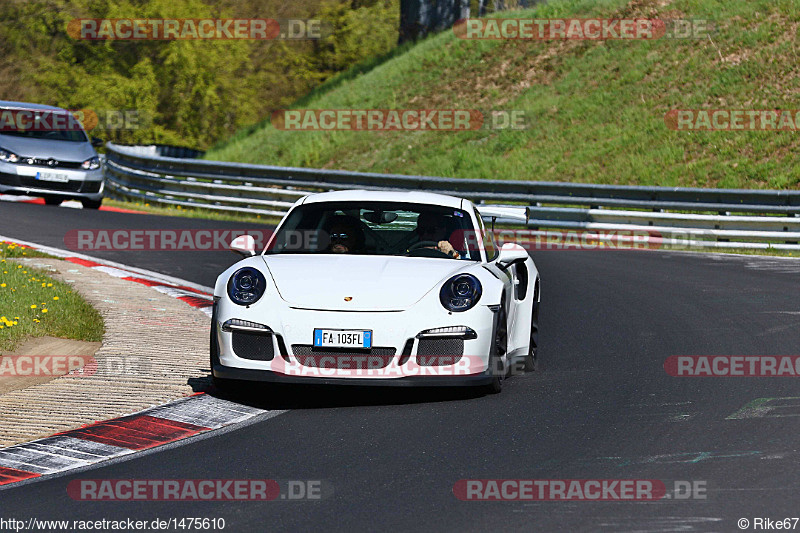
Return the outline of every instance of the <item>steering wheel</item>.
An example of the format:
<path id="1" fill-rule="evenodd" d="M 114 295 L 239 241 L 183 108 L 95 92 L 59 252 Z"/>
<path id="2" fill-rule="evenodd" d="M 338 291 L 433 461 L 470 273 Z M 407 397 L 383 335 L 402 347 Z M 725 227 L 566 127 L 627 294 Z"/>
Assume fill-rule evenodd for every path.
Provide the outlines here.
<path id="1" fill-rule="evenodd" d="M 425 250 L 425 254 L 426 256 L 429 252 L 433 252 L 444 257 L 450 257 L 449 255 L 439 250 L 437 241 L 419 241 L 408 248 L 407 255 L 410 255 L 414 252 L 423 249 Z"/>

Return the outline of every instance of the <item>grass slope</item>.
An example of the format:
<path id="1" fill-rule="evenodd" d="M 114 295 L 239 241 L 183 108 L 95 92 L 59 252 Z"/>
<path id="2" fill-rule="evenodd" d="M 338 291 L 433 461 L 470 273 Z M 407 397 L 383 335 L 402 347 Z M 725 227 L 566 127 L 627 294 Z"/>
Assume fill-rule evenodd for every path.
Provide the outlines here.
<path id="1" fill-rule="evenodd" d="M 690 132 L 669 130 L 663 118 L 670 109 L 798 109 L 800 66 L 797 47 L 800 2 L 790 0 L 553 0 L 528 11 L 501 14 L 505 17 L 699 18 L 713 20 L 718 29 L 705 39 L 638 41 L 464 41 L 448 30 L 388 58 L 361 75 L 346 74 L 326 84 L 297 104 L 297 108 L 417 108 L 520 109 L 533 121 L 526 131 L 416 132 L 281 132 L 267 124 L 234 137 L 206 154 L 208 159 L 294 166 L 460 177 L 681 186 L 765 188 L 796 188 L 800 177 L 797 161 L 798 136 L 797 132 Z"/>
<path id="2" fill-rule="evenodd" d="M 0 352 L 11 351 L 22 340 L 29 337 L 49 336 L 89 341 L 101 341 L 104 331 L 103 321 L 99 313 L 67 284 L 48 277 L 44 272 L 13 261 L 14 258 L 47 256 L 27 247 L 0 241 Z"/>

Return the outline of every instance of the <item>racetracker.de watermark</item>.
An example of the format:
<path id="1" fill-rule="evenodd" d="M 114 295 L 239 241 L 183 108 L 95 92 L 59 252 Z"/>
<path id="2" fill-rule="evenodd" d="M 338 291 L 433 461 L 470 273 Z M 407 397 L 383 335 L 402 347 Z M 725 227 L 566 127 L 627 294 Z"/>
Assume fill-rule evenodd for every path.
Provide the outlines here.
<path id="1" fill-rule="evenodd" d="M 80 377 L 94 375 L 97 369 L 97 361 L 91 356 L 27 355 L 12 355 L 0 357 L 0 378 L 27 376 L 59 376 Z"/>
<path id="2" fill-rule="evenodd" d="M 137 130 L 149 127 L 152 123 L 152 115 L 137 109 L 78 109 L 71 112 L 87 132 L 94 130 L 110 131 Z"/>
<path id="3" fill-rule="evenodd" d="M 332 28 L 329 22 L 317 19 L 283 19 L 261 18 L 228 19 L 206 18 L 162 18 L 142 19 L 138 18 L 98 19 L 71 19 L 67 25 L 67 34 L 74 39 L 83 40 L 120 40 L 133 41 L 156 40 L 264 40 L 287 39 L 291 40 L 320 39 L 331 34 Z"/>
<path id="4" fill-rule="evenodd" d="M 431 376 L 460 377 L 481 375 L 487 373 L 490 364 L 485 356 L 457 355 L 417 355 L 413 356 L 379 355 L 351 352 L 345 349 L 339 353 L 313 353 L 302 355 L 294 355 L 289 361 L 277 357 L 272 363 L 271 370 L 285 375 L 298 377 L 359 378 L 393 378 Z"/>
<path id="5" fill-rule="evenodd" d="M 621 19 L 577 18 L 557 19 L 489 18 L 487 19 L 462 19 L 453 26 L 453 31 L 458 38 L 469 40 L 641 40 L 668 39 L 694 39 L 705 38 L 711 35 L 717 26 L 712 21 L 705 19 L 647 19 L 643 18 Z"/>
<path id="6" fill-rule="evenodd" d="M 492 232 L 495 242 L 500 246 L 511 242 L 529 251 L 568 250 L 594 251 L 605 250 L 646 250 L 665 249 L 674 250 L 703 249 L 710 241 L 714 241 L 720 236 L 711 230 L 673 230 L 669 231 L 643 230 L 571 230 L 497 229 Z M 218 251 L 229 250 L 231 242 L 246 235 L 252 236 L 255 244 L 253 251 L 257 253 L 264 249 L 273 250 L 278 246 L 272 229 L 215 230 L 177 229 L 72 229 L 64 235 L 64 244 L 69 250 L 78 251 Z M 324 252 L 330 241 L 330 234 L 321 230 L 281 231 L 279 251 L 287 253 L 296 252 Z M 456 250 L 477 250 L 484 237 L 478 232 L 457 230 L 448 237 L 450 242 Z"/>
<path id="7" fill-rule="evenodd" d="M 683 500 L 694 499 L 706 499 L 706 481 L 694 481 L 676 480 L 670 483 L 654 479 L 463 479 L 456 482 L 453 487 L 453 495 L 461 501 L 655 501 L 665 499 Z"/>
<path id="8" fill-rule="evenodd" d="M 800 131 L 800 110 L 782 109 L 765 110 L 749 109 L 683 109 L 669 111 L 664 118 L 666 126 L 670 129 L 680 131 Z"/>
<path id="9" fill-rule="evenodd" d="M 148 126 L 151 121 L 150 116 L 135 109 L 123 110 L 103 110 L 81 109 L 69 111 L 54 110 L 2 109 L 0 113 L 0 132 L 29 132 L 78 131 L 82 129 L 88 132 L 94 130 L 135 130 Z"/>
<path id="10" fill-rule="evenodd" d="M 800 356 L 733 356 L 729 355 L 707 356 L 682 356 L 674 355 L 667 358 L 664 364 L 664 369 L 670 376 L 679 377 L 800 377 Z"/>
<path id="11" fill-rule="evenodd" d="M 530 128 L 531 122 L 524 110 L 498 110 L 484 111 L 473 109 L 294 109 L 274 111 L 271 116 L 273 126 L 277 129 L 285 131 L 442 131 L 454 132 L 485 129 L 500 130 L 521 130 Z"/>
<path id="12" fill-rule="evenodd" d="M 80 378 L 98 375 L 107 376 L 139 376 L 150 369 L 150 360 L 139 356 L 131 355 L 110 355 L 104 356 L 98 360 L 92 356 L 78 355 L 9 355 L 0 357 L 0 379 L 14 377 L 58 377 L 62 376 Z"/>
<path id="13" fill-rule="evenodd" d="M 333 490 L 330 484 L 322 480 L 229 479 L 78 479 L 70 482 L 67 486 L 67 494 L 71 499 L 81 501 L 280 501 L 320 500 L 331 495 Z"/>
<path id="14" fill-rule="evenodd" d="M 1 109 L 0 114 L 0 132 L 20 132 L 35 131 L 39 132 L 62 131 L 79 131 L 83 129 L 80 121 L 74 114 L 67 111 L 51 110 L 9 109 Z"/>
<path id="15" fill-rule="evenodd" d="M 64 237 L 64 243 L 67 248 L 74 251 L 213 251 L 229 250 L 232 241 L 244 235 L 253 236 L 257 250 L 262 250 L 273 234 L 273 230 L 228 230 L 160 229 L 137 230 L 87 229 L 74 229 L 67 232 Z M 315 249 L 317 232 L 297 232 L 299 240 L 296 244 L 297 249 Z"/>

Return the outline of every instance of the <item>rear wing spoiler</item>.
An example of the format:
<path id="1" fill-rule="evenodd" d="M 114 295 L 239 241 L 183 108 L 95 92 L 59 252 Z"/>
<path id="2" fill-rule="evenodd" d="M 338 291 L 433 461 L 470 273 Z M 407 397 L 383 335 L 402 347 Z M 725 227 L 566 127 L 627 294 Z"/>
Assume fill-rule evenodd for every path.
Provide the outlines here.
<path id="1" fill-rule="evenodd" d="M 509 206 L 487 205 L 477 205 L 475 206 L 482 218 L 487 219 L 495 219 L 496 221 L 508 223 L 527 223 L 529 219 L 528 212 L 528 208 L 524 206 Z"/>

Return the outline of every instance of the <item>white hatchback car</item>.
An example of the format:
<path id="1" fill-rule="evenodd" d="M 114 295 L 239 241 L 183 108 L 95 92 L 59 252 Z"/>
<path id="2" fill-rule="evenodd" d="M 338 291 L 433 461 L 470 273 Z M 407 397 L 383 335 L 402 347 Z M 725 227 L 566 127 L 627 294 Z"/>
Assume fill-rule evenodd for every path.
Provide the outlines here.
<path id="1" fill-rule="evenodd" d="M 232 243 L 232 248 L 248 256 L 222 273 L 216 280 L 211 332 L 211 372 L 217 386 L 228 388 L 238 380 L 317 384 L 480 386 L 497 393 L 510 369 L 535 369 L 541 279 L 533 261 L 522 247 L 508 243 L 499 250 L 481 218 L 497 217 L 527 221 L 526 209 L 476 206 L 466 199 L 421 192 L 341 191 L 309 195 L 296 202 L 276 229 L 262 253 L 256 256 L 253 237 L 244 235 Z"/>
<path id="2" fill-rule="evenodd" d="M 79 199 L 85 208 L 99 208 L 102 202 L 104 187 L 104 174 L 101 162 L 93 146 L 102 142 L 88 137 L 82 126 L 69 111 L 56 107 L 28 103 L 0 101 L 0 194 L 26 195 L 43 197 L 48 205 L 56 205 L 67 199 Z"/>

